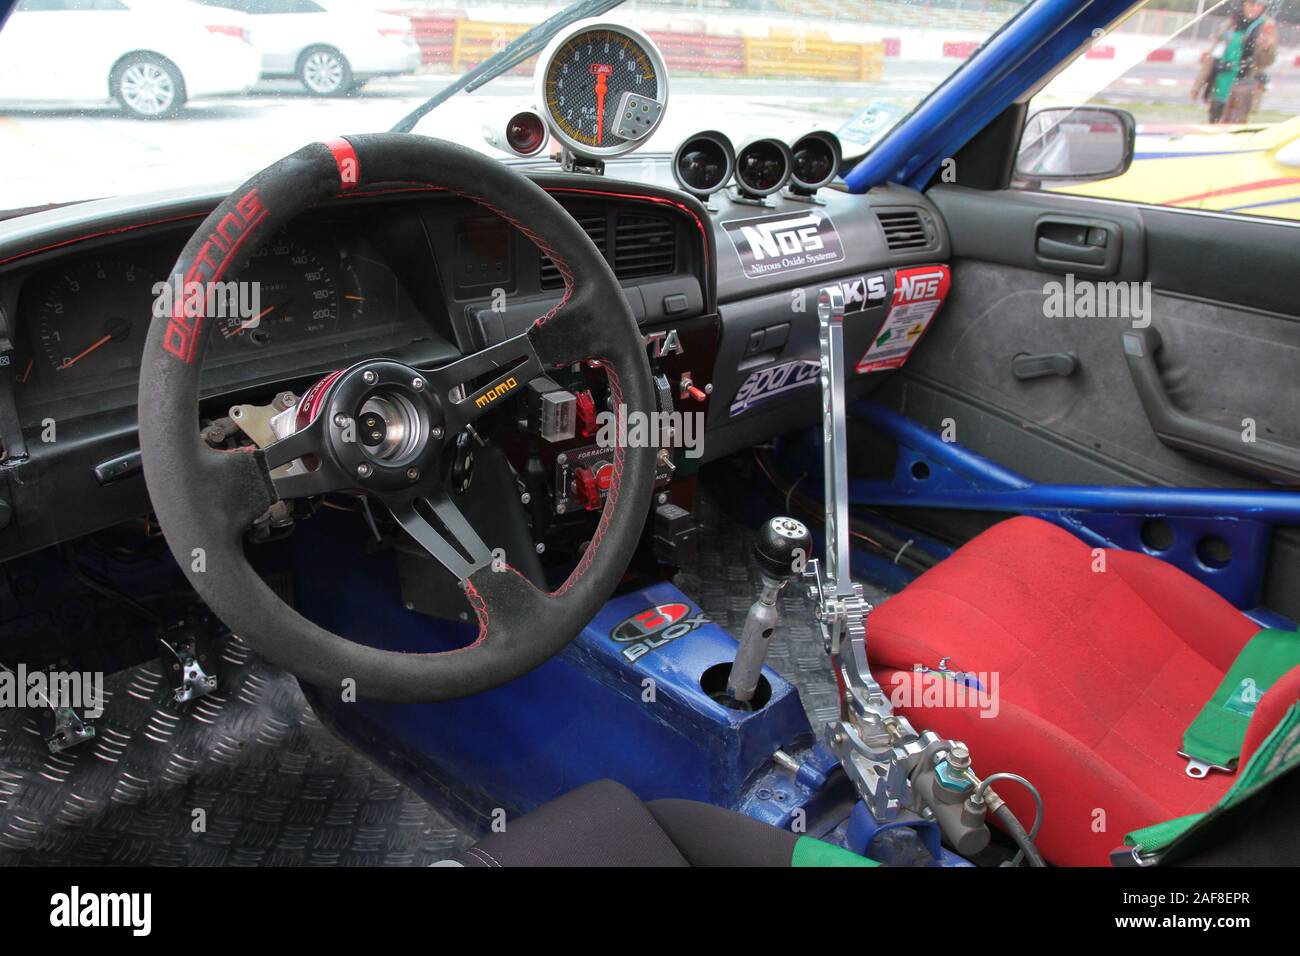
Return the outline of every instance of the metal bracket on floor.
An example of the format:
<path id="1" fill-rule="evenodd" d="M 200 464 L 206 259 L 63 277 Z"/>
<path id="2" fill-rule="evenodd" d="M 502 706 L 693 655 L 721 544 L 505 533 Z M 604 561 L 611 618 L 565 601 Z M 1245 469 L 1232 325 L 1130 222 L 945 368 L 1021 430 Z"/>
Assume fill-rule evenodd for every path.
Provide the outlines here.
<path id="1" fill-rule="evenodd" d="M 95 737 L 96 733 L 93 722 L 82 718 L 74 707 L 56 707 L 52 706 L 41 711 L 40 727 L 50 753 L 60 753 Z"/>
<path id="2" fill-rule="evenodd" d="M 217 689 L 218 683 L 214 672 L 210 648 L 210 623 L 200 619 L 188 619 L 168 628 L 158 639 L 163 648 L 162 661 L 173 688 L 173 699 L 178 703 L 185 703 L 210 694 Z"/>

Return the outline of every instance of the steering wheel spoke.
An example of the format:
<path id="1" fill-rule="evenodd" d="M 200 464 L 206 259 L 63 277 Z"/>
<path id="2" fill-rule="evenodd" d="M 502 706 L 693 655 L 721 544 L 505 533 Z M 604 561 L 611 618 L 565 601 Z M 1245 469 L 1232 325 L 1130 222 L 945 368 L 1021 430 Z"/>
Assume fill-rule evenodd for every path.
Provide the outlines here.
<path id="1" fill-rule="evenodd" d="M 414 540 L 458 578 L 464 581 L 475 571 L 493 562 L 493 554 L 458 508 L 445 492 L 439 491 L 388 504 L 394 517 Z"/>
<path id="2" fill-rule="evenodd" d="M 448 434 L 454 434 L 490 410 L 508 395 L 512 396 L 532 379 L 543 373 L 543 366 L 528 334 L 524 333 L 438 368 L 422 370 L 435 389 L 442 404 Z"/>
<path id="3" fill-rule="evenodd" d="M 281 500 L 319 495 L 348 488 L 353 482 L 333 464 L 324 450 L 324 428 L 321 423 L 322 415 L 305 427 L 266 447 L 259 452 L 278 496 Z M 295 462 L 299 470 L 276 474 L 277 469 Z"/>

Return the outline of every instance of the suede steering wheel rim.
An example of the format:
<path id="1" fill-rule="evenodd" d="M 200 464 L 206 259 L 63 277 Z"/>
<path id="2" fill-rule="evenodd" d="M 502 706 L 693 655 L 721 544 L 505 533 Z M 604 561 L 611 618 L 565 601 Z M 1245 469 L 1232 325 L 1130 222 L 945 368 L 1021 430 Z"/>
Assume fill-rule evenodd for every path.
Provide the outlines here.
<path id="1" fill-rule="evenodd" d="M 308 145 L 252 177 L 215 208 L 189 240 L 173 270 L 188 291 L 166 317 L 152 321 L 144 348 L 139 395 L 139 429 L 145 481 L 167 543 L 196 592 L 223 622 L 271 662 L 326 690 L 353 680 L 359 697 L 390 702 L 433 702 L 484 691 L 518 677 L 557 653 L 579 633 L 620 581 L 639 540 L 653 492 L 655 448 L 612 448 L 613 468 L 606 503 L 590 545 L 569 578 L 555 591 L 544 593 L 487 548 L 437 482 L 437 458 L 455 435 L 508 392 L 549 369 L 591 359 L 606 368 L 613 400 L 631 414 L 655 411 L 653 384 L 641 334 L 609 265 L 570 215 L 541 188 L 506 165 L 458 145 L 412 134 L 381 133 Z M 190 290 L 236 277 L 261 241 L 319 202 L 378 184 L 438 188 L 476 202 L 510 222 L 555 263 L 565 282 L 562 300 L 521 335 L 435 369 L 378 359 L 359 362 L 318 382 L 299 402 L 299 430 L 261 450 L 219 451 L 204 444 L 198 430 L 199 371 L 213 326 L 187 298 Z M 248 563 L 243 551 L 245 529 L 278 500 L 356 488 L 381 502 L 416 541 L 459 578 L 480 625 L 475 642 L 450 652 L 412 653 L 385 650 L 331 633 L 304 618 L 275 595 Z M 401 405 L 420 441 L 383 460 L 344 432 L 364 401 L 378 394 Z"/>

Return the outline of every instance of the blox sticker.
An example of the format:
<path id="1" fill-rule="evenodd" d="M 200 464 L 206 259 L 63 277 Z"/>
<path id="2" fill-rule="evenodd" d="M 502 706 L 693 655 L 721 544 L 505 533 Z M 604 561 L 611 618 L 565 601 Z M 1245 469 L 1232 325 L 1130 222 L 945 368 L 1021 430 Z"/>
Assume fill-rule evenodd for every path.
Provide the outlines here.
<path id="1" fill-rule="evenodd" d="M 950 288 L 950 270 L 944 265 L 930 266 L 897 270 L 895 278 L 895 289 L 890 311 L 867 351 L 858 361 L 855 371 L 859 373 L 896 369 L 902 366 L 940 308 Z"/>
<path id="2" fill-rule="evenodd" d="M 613 641 L 625 645 L 620 652 L 630 662 L 691 632 L 709 621 L 702 612 L 693 614 L 689 605 L 679 602 L 671 602 L 644 609 L 626 618 L 611 630 L 610 636 Z"/>
<path id="3" fill-rule="evenodd" d="M 816 208 L 805 212 L 727 221 L 723 226 L 738 254 L 746 278 L 755 279 L 838 262 L 845 258 L 842 243 L 833 222 L 827 213 Z"/>

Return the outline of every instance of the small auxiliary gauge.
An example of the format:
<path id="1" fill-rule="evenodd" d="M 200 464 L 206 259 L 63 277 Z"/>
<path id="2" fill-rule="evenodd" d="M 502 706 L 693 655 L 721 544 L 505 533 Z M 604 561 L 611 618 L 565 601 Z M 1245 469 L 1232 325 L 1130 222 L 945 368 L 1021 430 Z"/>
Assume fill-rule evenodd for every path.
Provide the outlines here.
<path id="1" fill-rule="evenodd" d="M 598 20 L 577 22 L 554 37 L 540 56 L 535 79 L 537 104 L 553 135 L 574 157 L 600 160 L 631 151 L 652 134 L 662 120 L 668 97 L 668 82 L 662 55 L 643 33 L 624 25 Z"/>

